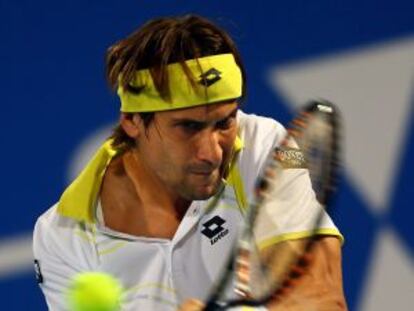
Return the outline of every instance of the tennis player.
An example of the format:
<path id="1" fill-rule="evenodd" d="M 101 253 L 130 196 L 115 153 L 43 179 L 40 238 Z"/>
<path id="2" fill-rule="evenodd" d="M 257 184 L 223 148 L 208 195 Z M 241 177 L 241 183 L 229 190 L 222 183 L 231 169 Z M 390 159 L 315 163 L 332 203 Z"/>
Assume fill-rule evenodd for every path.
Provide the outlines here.
<path id="1" fill-rule="evenodd" d="M 243 113 L 239 108 L 246 94 L 246 75 L 240 56 L 232 40 L 227 33 L 205 18 L 190 15 L 151 20 L 127 37 L 117 42 L 108 49 L 106 67 L 108 80 L 119 96 L 121 105 L 120 121 L 112 136 L 105 142 L 79 176 L 64 192 L 58 202 L 39 217 L 34 230 L 34 254 L 38 281 L 51 311 L 68 310 L 64 296 L 72 275 L 87 271 L 100 271 L 108 273 L 119 279 L 126 290 L 122 310 L 196 310 L 201 308 L 211 286 L 218 277 L 236 237 L 248 202 L 251 198 L 254 183 L 269 151 L 281 142 L 286 130 L 273 119 Z M 267 306 L 276 310 L 310 310 L 345 310 L 346 306 L 342 289 L 340 233 L 327 216 L 321 225 L 321 237 L 318 242 L 308 270 L 277 304 Z M 314 201 L 307 177 L 298 173 L 289 184 L 289 198 L 296 204 L 288 211 L 278 210 L 279 224 L 277 240 L 306 238 L 310 232 L 308 216 Z"/>

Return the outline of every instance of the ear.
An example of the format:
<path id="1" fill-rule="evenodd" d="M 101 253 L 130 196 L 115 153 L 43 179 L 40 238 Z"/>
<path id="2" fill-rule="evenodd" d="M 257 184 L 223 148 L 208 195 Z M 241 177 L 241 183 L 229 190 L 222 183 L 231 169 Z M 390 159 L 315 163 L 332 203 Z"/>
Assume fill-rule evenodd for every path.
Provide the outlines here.
<path id="1" fill-rule="evenodd" d="M 120 123 L 123 129 L 128 136 L 132 138 L 137 139 L 139 136 L 142 130 L 143 124 L 143 122 L 140 116 L 136 113 L 132 114 L 128 113 L 121 113 L 120 119 Z"/>

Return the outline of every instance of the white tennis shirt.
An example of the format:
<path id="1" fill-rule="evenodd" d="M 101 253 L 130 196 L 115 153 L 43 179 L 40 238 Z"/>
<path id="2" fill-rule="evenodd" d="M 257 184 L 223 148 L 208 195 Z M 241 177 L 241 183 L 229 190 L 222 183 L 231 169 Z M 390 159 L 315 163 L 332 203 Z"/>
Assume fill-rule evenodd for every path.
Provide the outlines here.
<path id="1" fill-rule="evenodd" d="M 219 277 L 237 235 L 237 231 L 243 219 L 243 211 L 241 207 L 240 186 L 244 194 L 251 194 L 256 179 L 271 148 L 279 144 L 285 135 L 285 129 L 278 123 L 272 119 L 246 114 L 240 111 L 237 116 L 239 124 L 239 137 L 243 143 L 243 147 L 239 152 L 235 169 L 237 180 L 227 184 L 221 198 L 213 197 L 208 200 L 192 202 L 172 240 L 140 237 L 114 231 L 104 226 L 98 197 L 91 208 L 94 212 L 95 221 L 89 222 L 60 212 L 57 203 L 38 218 L 34 232 L 33 246 L 40 286 L 46 298 L 49 310 L 58 311 L 68 310 L 64 296 L 70 280 L 75 274 L 87 271 L 99 271 L 109 273 L 118 279 L 125 289 L 125 294 L 122 311 L 151 310 L 175 310 L 187 298 L 197 298 L 203 300 L 207 297 L 214 282 Z M 306 170 L 295 170 L 286 175 L 285 184 L 288 189 L 286 197 L 277 199 L 291 202 L 291 204 L 278 204 L 282 207 L 272 212 L 271 216 L 277 229 L 270 230 L 260 233 L 266 242 L 300 238 L 309 235 L 313 223 L 311 215 L 318 209 Z M 339 232 L 327 214 L 320 226 L 320 233 L 339 236 Z M 79 195 L 81 203 L 84 198 Z M 247 201 L 252 199 L 247 195 Z"/>

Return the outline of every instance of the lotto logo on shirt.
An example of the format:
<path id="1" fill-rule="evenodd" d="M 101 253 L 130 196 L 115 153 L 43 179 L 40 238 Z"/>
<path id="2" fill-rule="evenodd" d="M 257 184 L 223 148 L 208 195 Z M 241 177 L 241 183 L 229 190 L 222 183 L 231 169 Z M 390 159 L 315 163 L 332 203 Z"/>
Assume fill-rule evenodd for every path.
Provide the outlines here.
<path id="1" fill-rule="evenodd" d="M 212 218 L 203 224 L 201 225 L 205 228 L 200 232 L 205 236 L 210 239 L 211 245 L 213 245 L 218 241 L 229 233 L 229 230 L 223 226 L 226 222 L 225 220 L 220 217 L 216 215 Z"/>

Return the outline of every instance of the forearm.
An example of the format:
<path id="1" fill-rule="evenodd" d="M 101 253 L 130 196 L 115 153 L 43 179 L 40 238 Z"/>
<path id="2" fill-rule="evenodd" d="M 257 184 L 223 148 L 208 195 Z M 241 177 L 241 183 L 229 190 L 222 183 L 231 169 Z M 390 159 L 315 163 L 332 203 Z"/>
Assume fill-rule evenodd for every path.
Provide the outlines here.
<path id="1" fill-rule="evenodd" d="M 273 311 L 299 311 L 303 310 L 332 311 L 342 311 L 347 310 L 342 284 L 341 253 L 340 241 L 334 237 L 322 237 L 315 244 L 310 257 L 311 259 L 303 274 L 295 278 L 290 280 L 289 285 L 284 289 L 283 293 L 274 299 L 267 307 Z"/>

